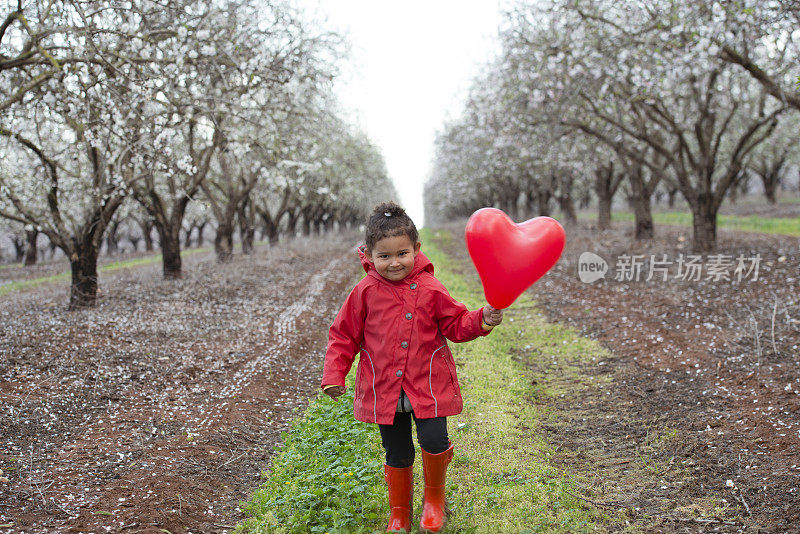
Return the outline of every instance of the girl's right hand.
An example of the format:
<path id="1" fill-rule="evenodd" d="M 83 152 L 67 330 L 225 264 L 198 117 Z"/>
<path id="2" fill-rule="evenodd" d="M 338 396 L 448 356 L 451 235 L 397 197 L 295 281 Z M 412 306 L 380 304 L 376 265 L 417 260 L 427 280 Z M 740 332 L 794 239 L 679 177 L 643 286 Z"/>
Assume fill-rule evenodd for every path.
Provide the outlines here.
<path id="1" fill-rule="evenodd" d="M 494 307 L 487 303 L 483 309 L 483 321 L 487 326 L 492 327 L 499 325 L 502 321 L 503 317 L 503 310 L 494 308 Z"/>
<path id="2" fill-rule="evenodd" d="M 324 393 L 330 396 L 334 401 L 338 401 L 337 397 L 342 396 L 345 392 L 345 386 L 333 386 L 328 388 L 324 389 Z"/>

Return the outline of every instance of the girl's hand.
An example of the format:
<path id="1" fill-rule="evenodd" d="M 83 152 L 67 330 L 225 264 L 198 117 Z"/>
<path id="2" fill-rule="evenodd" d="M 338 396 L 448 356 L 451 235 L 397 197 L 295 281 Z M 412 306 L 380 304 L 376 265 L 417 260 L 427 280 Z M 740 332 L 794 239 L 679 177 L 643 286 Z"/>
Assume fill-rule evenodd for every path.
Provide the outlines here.
<path id="1" fill-rule="evenodd" d="M 345 392 L 345 386 L 334 386 L 324 389 L 324 393 L 330 396 L 334 401 L 338 401 L 337 397 L 342 396 Z"/>
<path id="2" fill-rule="evenodd" d="M 491 327 L 497 326 L 502 322 L 503 314 L 503 309 L 497 309 L 488 304 L 486 304 L 483 309 L 483 319 L 486 324 Z"/>

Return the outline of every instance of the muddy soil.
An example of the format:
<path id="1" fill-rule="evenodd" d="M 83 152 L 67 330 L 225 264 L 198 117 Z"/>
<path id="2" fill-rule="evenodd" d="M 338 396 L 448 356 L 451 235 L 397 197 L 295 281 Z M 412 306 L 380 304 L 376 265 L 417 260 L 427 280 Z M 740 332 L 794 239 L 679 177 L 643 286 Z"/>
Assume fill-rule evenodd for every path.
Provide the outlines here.
<path id="1" fill-rule="evenodd" d="M 328 327 L 361 268 L 353 251 L 357 235 L 300 239 L 273 249 L 258 248 L 250 258 L 239 255 L 229 264 L 216 264 L 212 253 L 187 256 L 183 280 L 163 281 L 160 263 L 100 274 L 100 300 L 96 309 L 66 312 L 67 283 L 56 283 L 0 297 L 0 467 L 8 481 L 0 481 L 0 532 L 227 532 L 243 515 L 239 506 L 257 486 L 282 431 L 317 391 Z"/>
<path id="2" fill-rule="evenodd" d="M 634 242 L 631 225 L 621 224 L 603 233 L 588 224 L 567 230 L 567 247 L 558 265 L 529 290 L 548 319 L 569 325 L 584 335 L 597 340 L 610 351 L 608 357 L 585 366 L 578 377 L 564 373 L 541 351 L 532 350 L 522 356 L 547 387 L 549 382 L 563 387 L 574 381 L 576 394 L 545 402 L 557 417 L 543 429 L 556 448 L 556 460 L 569 466 L 568 470 L 580 473 L 587 504 L 623 518 L 607 527 L 612 531 L 625 528 L 625 522 L 649 532 L 800 532 L 800 239 L 720 230 L 716 260 L 702 254 L 700 275 L 686 280 L 677 277 L 679 258 L 689 259 L 691 229 L 659 225 L 653 242 Z M 605 277 L 589 284 L 578 277 L 579 256 L 586 251 L 596 253 L 610 265 Z M 760 255 L 758 275 L 736 276 L 732 265 L 725 280 L 710 264 L 724 265 L 724 259 L 750 258 Z M 615 267 L 626 256 L 642 255 L 644 262 L 638 281 Z M 450 252 L 470 264 L 462 241 L 464 222 L 446 227 L 455 236 Z M 647 281 L 651 261 L 666 268 Z"/>
<path id="3" fill-rule="evenodd" d="M 327 327 L 360 270 L 351 249 L 358 236 L 298 241 L 217 266 L 210 253 L 187 256 L 185 278 L 177 281 L 162 281 L 158 264 L 101 274 L 100 304 L 93 310 L 66 312 L 67 283 L 57 283 L 0 297 L 0 467 L 7 482 L 0 481 L 0 532 L 227 532 L 242 515 L 239 505 L 257 485 L 281 432 L 317 390 Z M 654 242 L 634 243 L 627 224 L 602 233 L 586 225 L 569 231 L 564 259 L 530 291 L 548 317 L 595 339 L 609 349 L 608 358 L 587 364 L 578 378 L 553 369 L 547 355 L 534 350 L 521 355 L 546 381 L 575 381 L 574 395 L 545 401 L 559 418 L 543 428 L 560 461 L 580 475 L 585 502 L 624 519 L 608 524 L 608 530 L 624 529 L 624 521 L 647 532 L 800 532 L 800 240 L 720 230 L 718 253 L 732 258 L 760 256 L 758 278 L 751 273 L 740 280 L 709 279 L 675 279 L 678 257 L 691 255 L 687 228 L 658 226 Z M 581 252 L 595 252 L 610 264 L 605 278 L 591 283 L 580 282 L 577 270 Z M 614 280 L 617 261 L 626 254 L 645 257 L 640 280 Z M 462 258 L 465 272 L 473 277 L 461 239 L 463 222 L 450 227 L 455 237 L 448 252 Z M 672 260 L 665 281 L 659 271 L 647 282 L 650 258 Z"/>

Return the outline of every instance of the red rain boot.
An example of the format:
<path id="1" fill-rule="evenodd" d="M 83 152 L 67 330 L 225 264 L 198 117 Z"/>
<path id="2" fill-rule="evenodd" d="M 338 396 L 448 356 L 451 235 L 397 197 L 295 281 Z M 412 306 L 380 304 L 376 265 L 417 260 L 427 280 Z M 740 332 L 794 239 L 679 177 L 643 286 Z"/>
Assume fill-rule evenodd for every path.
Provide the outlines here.
<path id="1" fill-rule="evenodd" d="M 445 492 L 446 470 L 453 456 L 453 445 L 448 450 L 438 454 L 431 454 L 422 450 L 423 465 L 425 484 L 422 516 L 420 522 L 420 528 L 422 532 L 439 532 L 443 526 L 446 518 L 445 503 Z"/>
<path id="2" fill-rule="evenodd" d="M 409 532 L 411 528 L 412 513 L 413 481 L 413 466 L 405 468 L 395 468 L 384 464 L 385 477 L 388 487 L 389 502 L 391 510 L 389 521 L 387 528 L 387 532 Z"/>

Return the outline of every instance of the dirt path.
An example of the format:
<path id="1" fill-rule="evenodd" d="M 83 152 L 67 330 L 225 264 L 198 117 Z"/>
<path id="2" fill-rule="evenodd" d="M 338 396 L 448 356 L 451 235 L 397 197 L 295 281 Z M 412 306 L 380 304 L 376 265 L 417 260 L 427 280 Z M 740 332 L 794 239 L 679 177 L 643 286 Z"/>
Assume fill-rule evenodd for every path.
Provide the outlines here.
<path id="1" fill-rule="evenodd" d="M 217 265 L 209 253 L 188 257 L 183 281 L 162 281 L 160 263 L 101 275 L 102 300 L 95 310 L 65 312 L 66 284 L 55 284 L 2 298 L 0 333 L 0 441 L 0 465 L 9 481 L 0 484 L 0 523 L 4 532 L 225 532 L 242 517 L 238 505 L 256 487 L 281 431 L 316 391 L 328 325 L 361 269 L 352 251 L 356 236 L 302 240 L 272 250 L 258 249 L 253 257 L 237 256 L 231 264 Z"/>
<path id="2" fill-rule="evenodd" d="M 623 254 L 672 259 L 689 254 L 689 229 L 659 226 L 653 243 L 633 243 L 626 225 L 602 233 L 587 227 L 568 231 L 568 244 L 560 264 L 530 290 L 549 319 L 571 326 L 611 350 L 609 358 L 587 366 L 575 377 L 538 350 L 520 354 L 547 385 L 573 392 L 562 399 L 544 401 L 543 408 L 553 412 L 552 424 L 543 429 L 557 452 L 555 459 L 582 475 L 592 505 L 606 512 L 621 513 L 627 522 L 649 532 L 800 532 L 800 239 L 722 231 L 715 254 L 761 256 L 759 278 L 738 283 L 724 280 L 675 280 L 676 265 L 672 265 L 667 281 L 645 281 L 647 269 L 639 281 L 615 281 L 615 261 Z M 578 280 L 578 257 L 585 251 L 595 252 L 611 264 L 606 279 L 589 284 Z M 451 251 L 468 265 L 461 224 L 448 227 L 455 237 Z"/>

